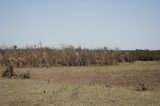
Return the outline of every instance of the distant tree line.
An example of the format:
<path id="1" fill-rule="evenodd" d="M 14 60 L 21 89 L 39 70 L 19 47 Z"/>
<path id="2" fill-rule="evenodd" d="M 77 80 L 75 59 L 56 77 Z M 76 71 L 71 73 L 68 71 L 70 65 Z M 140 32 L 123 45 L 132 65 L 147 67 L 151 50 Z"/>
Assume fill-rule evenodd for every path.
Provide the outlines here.
<path id="1" fill-rule="evenodd" d="M 0 51 L 0 65 L 2 66 L 6 66 L 11 64 L 15 67 L 42 67 L 61 66 L 79 66 L 98 65 L 116 65 L 120 62 L 131 62 L 131 63 L 135 61 L 159 61 L 160 59 L 160 52 L 159 50 L 155 51 L 151 50 L 134 50 L 130 51 L 124 50 L 126 51 L 116 49 L 114 50 L 109 50 L 106 48 L 94 49 L 80 48 L 82 47 L 75 48 L 72 46 L 68 46 L 64 47 L 61 49 L 42 47 L 37 48 L 35 47 L 29 47 L 24 49 L 20 48 L 17 48 L 17 46 L 13 46 L 13 48 L 1 48 Z"/>
<path id="2" fill-rule="evenodd" d="M 134 60 L 137 61 L 159 61 L 160 59 L 160 50 L 141 50 L 137 49 L 134 51 L 128 51 L 131 55 Z"/>

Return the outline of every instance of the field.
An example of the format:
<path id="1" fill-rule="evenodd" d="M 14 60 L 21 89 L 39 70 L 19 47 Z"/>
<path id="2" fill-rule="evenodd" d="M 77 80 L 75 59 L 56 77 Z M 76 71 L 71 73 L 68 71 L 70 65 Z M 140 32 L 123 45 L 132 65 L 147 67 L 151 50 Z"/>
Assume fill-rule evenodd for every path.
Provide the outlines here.
<path id="1" fill-rule="evenodd" d="M 3 106 L 160 106 L 160 62 L 158 61 L 146 62 L 142 62 L 138 61 L 133 63 L 121 63 L 115 66 L 79 66 L 75 67 L 63 66 L 65 67 L 60 66 L 48 68 L 15 68 L 15 73 L 25 72 L 29 72 L 31 77 L 30 79 L 10 78 L 12 79 L 0 77 L 0 105 Z M 5 69 L 0 68 L 1 73 Z"/>

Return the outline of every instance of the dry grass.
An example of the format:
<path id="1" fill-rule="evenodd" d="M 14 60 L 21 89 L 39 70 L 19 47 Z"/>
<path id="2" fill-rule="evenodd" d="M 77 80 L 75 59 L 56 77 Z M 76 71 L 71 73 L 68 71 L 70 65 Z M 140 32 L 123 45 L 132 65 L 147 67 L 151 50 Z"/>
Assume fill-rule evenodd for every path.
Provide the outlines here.
<path id="1" fill-rule="evenodd" d="M 117 66 L 102 66 L 66 67 L 39 68 L 25 68 L 15 69 L 15 73 L 28 72 L 31 74 L 31 78 L 26 80 L 20 79 L 14 79 L 0 78 L 0 105 L 3 106 L 129 106 L 159 106 L 160 104 L 160 62 L 137 62 L 132 64 L 130 63 L 124 63 Z M 137 91 L 137 87 L 142 83 L 143 83 L 147 89 L 146 91 Z M 1 67 L 1 71 L 3 70 Z"/>

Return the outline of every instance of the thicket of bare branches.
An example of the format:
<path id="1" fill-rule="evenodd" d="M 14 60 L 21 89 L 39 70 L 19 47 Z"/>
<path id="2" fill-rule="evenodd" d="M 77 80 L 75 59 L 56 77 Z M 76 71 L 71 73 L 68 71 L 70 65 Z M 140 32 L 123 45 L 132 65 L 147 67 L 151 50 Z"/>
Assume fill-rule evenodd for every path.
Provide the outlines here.
<path id="1" fill-rule="evenodd" d="M 0 65 L 6 66 L 10 64 L 11 64 L 15 67 L 47 67 L 60 65 L 67 66 L 78 66 L 97 65 L 117 65 L 119 61 L 120 62 L 132 62 L 138 60 L 160 60 L 160 51 L 142 51 L 138 50 L 134 51 L 123 51 L 116 49 L 118 50 L 109 50 L 105 48 L 101 49 L 82 49 L 81 47 L 77 48 L 75 48 L 72 46 L 67 46 L 61 49 L 57 49 L 43 48 L 42 47 L 38 48 L 27 48 L 23 49 L 13 48 L 0 49 Z"/>

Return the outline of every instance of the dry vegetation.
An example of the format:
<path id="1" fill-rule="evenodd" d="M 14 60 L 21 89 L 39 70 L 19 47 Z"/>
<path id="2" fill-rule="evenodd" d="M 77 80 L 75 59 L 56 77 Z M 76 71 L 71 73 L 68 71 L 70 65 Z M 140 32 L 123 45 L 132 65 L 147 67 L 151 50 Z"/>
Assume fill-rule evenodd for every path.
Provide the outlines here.
<path id="1" fill-rule="evenodd" d="M 0 77 L 0 104 L 3 106 L 129 106 L 159 106 L 160 104 L 160 62 L 153 61 L 151 62 L 143 62 L 125 63 L 121 63 L 116 66 L 83 66 L 62 67 L 40 68 L 15 68 L 14 71 L 17 74 L 29 72 L 31 77 L 30 79 L 23 79 L 15 78 L 11 79 Z M 1 67 L 1 75 L 5 69 Z"/>
<path id="2" fill-rule="evenodd" d="M 33 47 L 29 47 L 24 49 L 20 48 L 17 48 L 17 46 L 14 46 L 14 48 L 1 48 L 0 51 L 0 66 L 6 66 L 11 65 L 15 67 L 43 67 L 62 66 L 78 66 L 101 65 L 101 66 L 108 65 L 116 65 L 120 62 L 131 62 L 131 63 L 135 61 L 154 61 L 152 60 L 159 61 L 160 59 L 160 51 L 141 50 L 129 51 L 124 51 L 116 49 L 114 50 L 108 50 L 107 48 L 91 49 L 87 49 L 79 47 L 80 48 L 75 48 L 72 46 L 68 46 L 61 48 L 63 49 L 45 48 L 39 47 L 37 48 Z"/>

